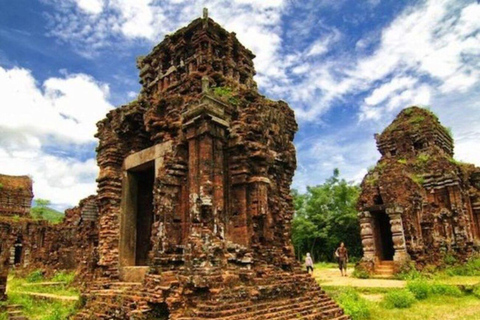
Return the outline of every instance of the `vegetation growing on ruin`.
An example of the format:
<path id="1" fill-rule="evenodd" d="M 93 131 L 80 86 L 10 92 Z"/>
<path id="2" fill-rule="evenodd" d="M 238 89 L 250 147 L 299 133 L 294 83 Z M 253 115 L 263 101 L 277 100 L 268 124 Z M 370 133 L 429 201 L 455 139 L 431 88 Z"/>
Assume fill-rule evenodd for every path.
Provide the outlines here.
<path id="1" fill-rule="evenodd" d="M 237 106 L 240 102 L 239 98 L 234 95 L 234 92 L 232 88 L 228 87 L 224 86 L 226 87 L 217 87 L 213 89 L 214 94 L 219 97 L 222 98 L 227 101 L 232 105 Z"/>
<path id="2" fill-rule="evenodd" d="M 342 240 L 349 250 L 351 257 L 360 257 L 362 253 L 358 220 L 355 206 L 359 193 L 359 187 L 339 178 L 339 170 L 335 169 L 333 175 L 323 184 L 307 188 L 307 192 L 302 194 L 294 189 L 292 193 L 294 199 L 295 213 L 292 225 L 292 239 L 298 258 L 303 257 L 307 252 L 311 252 L 315 261 L 332 261 L 334 257 L 334 252 Z"/>

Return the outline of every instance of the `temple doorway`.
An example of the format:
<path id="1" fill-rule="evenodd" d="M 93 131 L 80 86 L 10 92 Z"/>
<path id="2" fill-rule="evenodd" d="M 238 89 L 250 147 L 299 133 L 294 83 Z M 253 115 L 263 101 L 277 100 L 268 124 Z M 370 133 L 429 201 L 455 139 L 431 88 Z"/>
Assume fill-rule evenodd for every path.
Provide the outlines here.
<path id="1" fill-rule="evenodd" d="M 374 229 L 375 237 L 376 257 L 381 261 L 389 260 L 393 260 L 394 254 L 395 252 L 393 244 L 393 240 L 391 228 L 390 219 L 388 215 L 383 211 L 378 211 L 380 212 L 375 212 L 371 215 L 374 217 L 375 225 Z"/>
<path id="2" fill-rule="evenodd" d="M 137 173 L 137 186 L 138 190 L 137 203 L 137 224 L 136 255 L 136 265 L 139 266 L 147 265 L 149 252 L 152 248 L 150 239 L 153 220 L 153 193 L 154 171 L 153 166 L 145 170 Z"/>
<path id="3" fill-rule="evenodd" d="M 14 259 L 13 264 L 16 265 L 20 265 L 22 261 L 23 245 L 21 236 L 19 236 L 16 241 L 14 245 Z"/>
<path id="4" fill-rule="evenodd" d="M 148 255 L 152 248 L 151 239 L 152 226 L 154 217 L 153 202 L 154 170 L 154 165 L 152 161 L 139 167 L 127 171 L 123 188 L 122 210 L 120 247 L 121 251 L 121 261 L 123 266 L 144 266 L 148 265 Z"/>

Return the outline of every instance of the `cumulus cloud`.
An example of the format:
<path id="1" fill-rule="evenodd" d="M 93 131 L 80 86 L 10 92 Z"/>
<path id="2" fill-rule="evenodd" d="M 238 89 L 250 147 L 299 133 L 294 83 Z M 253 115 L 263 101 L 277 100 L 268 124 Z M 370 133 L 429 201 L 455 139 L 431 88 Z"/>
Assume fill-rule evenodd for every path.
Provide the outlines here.
<path id="1" fill-rule="evenodd" d="M 258 72 L 256 79 L 262 92 L 289 102 L 296 112 L 297 119 L 303 127 L 313 124 L 324 124 L 322 117 L 328 112 L 349 106 L 348 112 L 357 114 L 350 124 L 355 130 L 340 129 L 342 134 L 315 135 L 297 142 L 300 162 L 295 181 L 296 186 L 318 182 L 337 166 L 352 180 L 359 181 L 367 166 L 374 163 L 378 156 L 372 134 L 386 126 L 403 107 L 410 105 L 429 105 L 453 131 L 457 142 L 457 156 L 462 160 L 480 163 L 477 145 L 480 132 L 478 120 L 479 104 L 467 99 L 478 94 L 480 79 L 480 6 L 476 1 L 434 0 L 419 1 L 407 6 L 387 24 L 366 33 L 361 39 L 355 39 L 351 47 L 347 46 L 350 36 L 322 20 L 322 10 L 334 4 L 338 9 L 345 5 L 345 1 L 311 1 L 301 5 L 306 13 L 300 16 L 294 2 L 285 1 L 223 0 L 203 0 L 199 1 L 173 0 L 162 1 L 148 0 L 133 1 L 115 0 L 41 0 L 55 5 L 55 11 L 50 14 L 49 34 L 71 45 L 85 56 L 93 57 L 104 49 L 121 49 L 142 41 L 151 44 L 160 42 L 164 36 L 200 16 L 203 7 L 209 8 L 211 17 L 230 31 L 236 32 L 239 40 L 256 54 L 255 64 Z M 40 101 L 56 111 L 53 115 L 73 124 L 81 117 L 60 103 L 63 95 L 72 96 L 53 81 L 48 88 L 45 82 L 40 89 L 36 83 L 28 85 L 36 89 Z M 23 143 L 44 145 L 44 133 L 22 138 Z M 96 86 L 99 99 L 108 95 L 108 88 L 89 79 Z M 370 0 L 365 7 L 375 8 L 382 5 L 379 0 Z M 67 138 L 81 143 L 82 138 L 70 132 Z M 466 103 L 477 108 L 459 111 Z M 86 132 L 88 119 L 83 119 L 84 126 L 76 125 Z M 66 76 L 61 83 L 68 82 Z M 37 124 L 36 131 L 41 131 Z"/>
<path id="2" fill-rule="evenodd" d="M 105 115 L 113 106 L 108 103 L 109 87 L 84 74 L 67 74 L 61 78 L 50 78 L 39 85 L 29 70 L 21 68 L 4 69 L 0 66 L 0 93 L 2 109 L 2 117 L 0 117 L 0 157 L 2 165 L 1 171 L 6 174 L 21 175 L 27 174 L 32 176 L 35 182 L 34 191 L 37 197 L 49 199 L 58 206 L 73 205 L 83 197 L 95 192 L 95 178 L 98 170 L 93 158 L 81 159 L 78 154 L 88 153 L 96 143 L 93 136 L 96 131 L 95 123 Z M 49 152 L 50 148 L 61 149 L 61 154 Z"/>
<path id="3" fill-rule="evenodd" d="M 259 73 L 258 82 L 267 81 L 269 77 L 284 77 L 280 62 L 279 51 L 282 41 L 280 28 L 282 13 L 287 5 L 284 0 L 266 1 L 240 0 L 233 1 L 219 0 L 186 1 L 174 0 L 167 1 L 141 0 L 136 1 L 116 0 L 105 1 L 99 0 L 43 0 L 55 6 L 57 11 L 49 14 L 51 22 L 49 29 L 49 34 L 73 46 L 77 51 L 85 56 L 94 57 L 98 51 L 119 43 L 124 46 L 128 46 L 128 42 L 135 43 L 136 40 L 145 41 L 152 44 L 161 41 L 165 35 L 176 30 L 192 20 L 201 16 L 203 7 L 211 9 L 210 15 L 228 30 L 235 32 L 242 43 L 255 52 L 257 67 Z"/>

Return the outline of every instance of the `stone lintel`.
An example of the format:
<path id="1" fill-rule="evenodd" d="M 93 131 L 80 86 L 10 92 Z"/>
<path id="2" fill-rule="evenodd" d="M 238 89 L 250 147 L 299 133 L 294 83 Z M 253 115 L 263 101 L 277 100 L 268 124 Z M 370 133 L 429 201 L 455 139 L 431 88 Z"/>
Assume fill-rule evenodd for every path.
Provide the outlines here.
<path id="1" fill-rule="evenodd" d="M 172 141 L 166 141 L 168 142 L 161 143 L 140 151 L 132 154 L 128 156 L 124 159 L 123 168 L 125 170 L 131 170 L 140 167 L 145 164 L 151 161 L 155 161 L 156 168 L 161 163 L 156 162 L 163 162 L 163 157 L 167 152 L 171 150 L 172 146 Z"/>
<path id="2" fill-rule="evenodd" d="M 252 178 L 248 179 L 248 183 L 260 183 L 271 184 L 271 182 L 269 178 L 260 176 L 255 176 L 257 177 L 250 177 Z"/>

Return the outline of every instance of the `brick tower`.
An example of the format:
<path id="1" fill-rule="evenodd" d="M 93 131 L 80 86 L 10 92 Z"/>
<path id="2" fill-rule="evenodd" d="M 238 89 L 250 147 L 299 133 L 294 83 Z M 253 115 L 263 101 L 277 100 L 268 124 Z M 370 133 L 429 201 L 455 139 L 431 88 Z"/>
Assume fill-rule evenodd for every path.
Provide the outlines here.
<path id="1" fill-rule="evenodd" d="M 203 16 L 166 38 L 146 56 L 138 59 L 142 89 L 137 100 L 110 112 L 98 125 L 98 163 L 100 170 L 98 181 L 99 237 L 97 279 L 86 292 L 87 304 L 77 319 L 335 319 L 348 319 L 341 309 L 323 292 L 311 276 L 304 272 L 295 258 L 290 238 L 293 209 L 290 186 L 296 165 L 296 156 L 293 140 L 297 127 L 293 112 L 285 102 L 268 100 L 257 92 L 254 80 L 253 54 L 237 40 L 234 33 L 230 33 L 210 19 L 206 10 Z"/>

